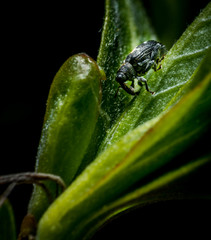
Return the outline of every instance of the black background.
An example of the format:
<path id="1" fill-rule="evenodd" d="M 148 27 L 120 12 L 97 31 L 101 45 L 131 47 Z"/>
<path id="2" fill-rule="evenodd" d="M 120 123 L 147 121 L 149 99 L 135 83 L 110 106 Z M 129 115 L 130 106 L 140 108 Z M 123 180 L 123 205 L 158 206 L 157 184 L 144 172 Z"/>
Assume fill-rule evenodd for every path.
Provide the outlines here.
<path id="1" fill-rule="evenodd" d="M 104 1 L 74 1 L 64 2 L 60 1 L 50 2 L 50 4 L 45 4 L 37 2 L 22 3 L 19 2 L 4 4 L 1 9 L 1 75 L 1 87 L 0 96 L 1 104 L 0 117 L 1 145 L 0 175 L 29 171 L 33 171 L 34 167 L 37 148 L 39 141 L 49 88 L 55 74 L 66 59 L 72 55 L 80 52 L 84 52 L 96 59 L 100 42 L 102 30 L 104 14 Z M 178 18 L 182 19 L 182 24 L 178 31 L 172 39 L 172 45 L 186 28 L 206 5 L 210 1 L 184 1 L 185 5 L 184 10 Z M 29 186 L 19 186 L 12 194 L 10 198 L 16 214 L 16 218 L 19 226 L 20 220 L 26 212 L 28 199 L 31 189 Z M 152 25 L 156 27 L 156 31 L 162 40 L 163 33 L 172 27 L 167 24 L 166 13 L 159 8 L 157 10 L 163 17 L 158 25 L 156 18 L 152 18 Z M 154 13 L 152 9 L 153 0 L 149 1 L 144 1 L 145 6 L 149 16 L 153 17 Z M 173 27 L 175 22 L 170 23 Z"/>

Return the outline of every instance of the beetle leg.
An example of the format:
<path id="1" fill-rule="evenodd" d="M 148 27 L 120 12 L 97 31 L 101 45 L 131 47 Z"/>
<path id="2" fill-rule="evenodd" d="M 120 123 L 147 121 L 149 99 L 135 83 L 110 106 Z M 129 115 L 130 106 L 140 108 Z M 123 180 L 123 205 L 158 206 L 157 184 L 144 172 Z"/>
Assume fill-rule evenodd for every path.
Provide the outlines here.
<path id="1" fill-rule="evenodd" d="M 161 63 L 158 68 L 155 70 L 157 71 L 161 69 L 162 67 Z"/>
<path id="2" fill-rule="evenodd" d="M 132 82 L 131 87 L 134 88 L 134 80 L 132 80 Z"/>
<path id="3" fill-rule="evenodd" d="M 156 72 L 162 68 L 162 67 L 161 63 L 160 65 L 156 64 L 153 66 L 153 70 Z"/>
<path id="4" fill-rule="evenodd" d="M 145 71 L 146 72 L 148 72 L 152 67 L 154 70 L 155 65 L 156 67 L 156 62 L 154 60 L 150 60 L 150 62 L 149 60 L 146 66 Z"/>
<path id="5" fill-rule="evenodd" d="M 148 59 L 146 59 L 140 62 L 137 62 L 137 65 L 141 67 L 145 66 L 143 65 L 147 66 L 149 61 L 151 60 Z"/>
<path id="6" fill-rule="evenodd" d="M 132 95 L 138 95 L 139 93 L 140 92 L 135 92 L 135 90 L 132 86 L 128 86 L 124 83 L 120 83 L 121 87 L 128 93 Z"/>
<path id="7" fill-rule="evenodd" d="M 143 85 L 141 81 L 138 81 L 138 85 L 142 87 Z M 138 78 L 137 77 L 137 79 L 138 79 Z"/>
<path id="8" fill-rule="evenodd" d="M 142 81 L 145 85 L 146 90 L 152 94 L 156 93 L 154 92 L 149 90 L 148 86 L 147 81 L 145 78 L 141 77 L 137 77 L 138 81 L 138 85 L 141 86 L 143 86 Z"/>

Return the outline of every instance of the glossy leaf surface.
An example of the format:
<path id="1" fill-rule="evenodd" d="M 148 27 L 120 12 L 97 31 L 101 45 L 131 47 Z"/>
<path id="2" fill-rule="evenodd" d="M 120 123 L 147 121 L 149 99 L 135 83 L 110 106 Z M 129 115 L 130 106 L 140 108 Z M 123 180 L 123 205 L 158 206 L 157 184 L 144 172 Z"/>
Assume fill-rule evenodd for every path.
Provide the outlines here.
<path id="1" fill-rule="evenodd" d="M 99 114 L 99 109 L 101 97 L 101 80 L 103 77 L 97 65 L 90 57 L 85 54 L 78 54 L 69 58 L 60 69 L 56 75 L 52 84 L 49 95 L 47 104 L 47 108 L 36 162 L 36 171 L 58 175 L 65 181 L 66 185 L 69 185 L 76 173 L 87 148 Z M 41 188 L 36 186 L 29 206 L 29 212 L 39 218 L 49 204 L 45 194 Z M 56 192 L 56 188 L 55 184 L 48 185 L 54 196 Z"/>

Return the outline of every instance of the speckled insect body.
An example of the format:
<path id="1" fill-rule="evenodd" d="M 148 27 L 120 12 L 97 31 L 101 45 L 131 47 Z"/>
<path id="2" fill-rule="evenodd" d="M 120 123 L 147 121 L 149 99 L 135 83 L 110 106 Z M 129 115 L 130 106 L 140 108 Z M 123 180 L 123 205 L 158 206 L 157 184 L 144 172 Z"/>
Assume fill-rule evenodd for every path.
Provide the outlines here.
<path id="1" fill-rule="evenodd" d="M 143 43 L 138 46 L 128 55 L 123 64 L 118 71 L 116 76 L 116 80 L 124 90 L 128 93 L 132 95 L 138 95 L 140 91 L 135 91 L 134 86 L 134 80 L 136 79 L 138 80 L 138 84 L 139 86 L 143 86 L 143 82 L 145 84 L 146 90 L 152 94 L 154 94 L 154 92 L 149 90 L 147 83 L 147 80 L 143 77 L 142 76 L 146 74 L 151 68 L 155 71 L 160 70 L 161 66 L 160 62 L 162 61 L 164 57 L 167 52 L 166 47 L 162 44 L 154 40 L 150 40 Z M 124 82 L 129 81 L 133 82 L 132 83 L 130 87 Z"/>

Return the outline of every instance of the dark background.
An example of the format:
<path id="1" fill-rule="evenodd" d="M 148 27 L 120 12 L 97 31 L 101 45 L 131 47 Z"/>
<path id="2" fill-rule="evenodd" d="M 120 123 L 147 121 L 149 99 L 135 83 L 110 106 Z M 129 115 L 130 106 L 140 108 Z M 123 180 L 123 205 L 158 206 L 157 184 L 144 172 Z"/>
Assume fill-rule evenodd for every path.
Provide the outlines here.
<path id="1" fill-rule="evenodd" d="M 70 2 L 55 1 L 54 3 L 46 4 L 36 2 L 22 3 L 20 1 L 2 6 L 1 11 L 1 57 L 2 61 L 1 66 L 1 90 L 0 98 L 1 102 L 0 119 L 1 142 L 0 149 L 1 153 L 0 168 L 0 175 L 29 171 L 33 171 L 34 167 L 37 148 L 39 141 L 49 88 L 54 76 L 60 67 L 69 56 L 80 52 L 84 52 L 96 59 L 100 42 L 102 30 L 104 14 L 104 1 L 97 1 L 92 3 L 89 1 L 68 1 Z M 174 0 L 170 5 L 166 5 L 169 1 L 143 1 L 148 14 L 151 18 L 151 22 L 155 29 L 161 41 L 169 47 L 175 42 L 186 28 L 206 5 L 210 1 L 200 0 L 202 1 L 179 0 L 182 4 L 182 10 L 178 10 L 174 5 Z M 15 189 L 10 198 L 16 214 L 16 218 L 19 226 L 20 220 L 26 212 L 27 204 L 31 189 L 29 186 L 20 186 Z"/>

